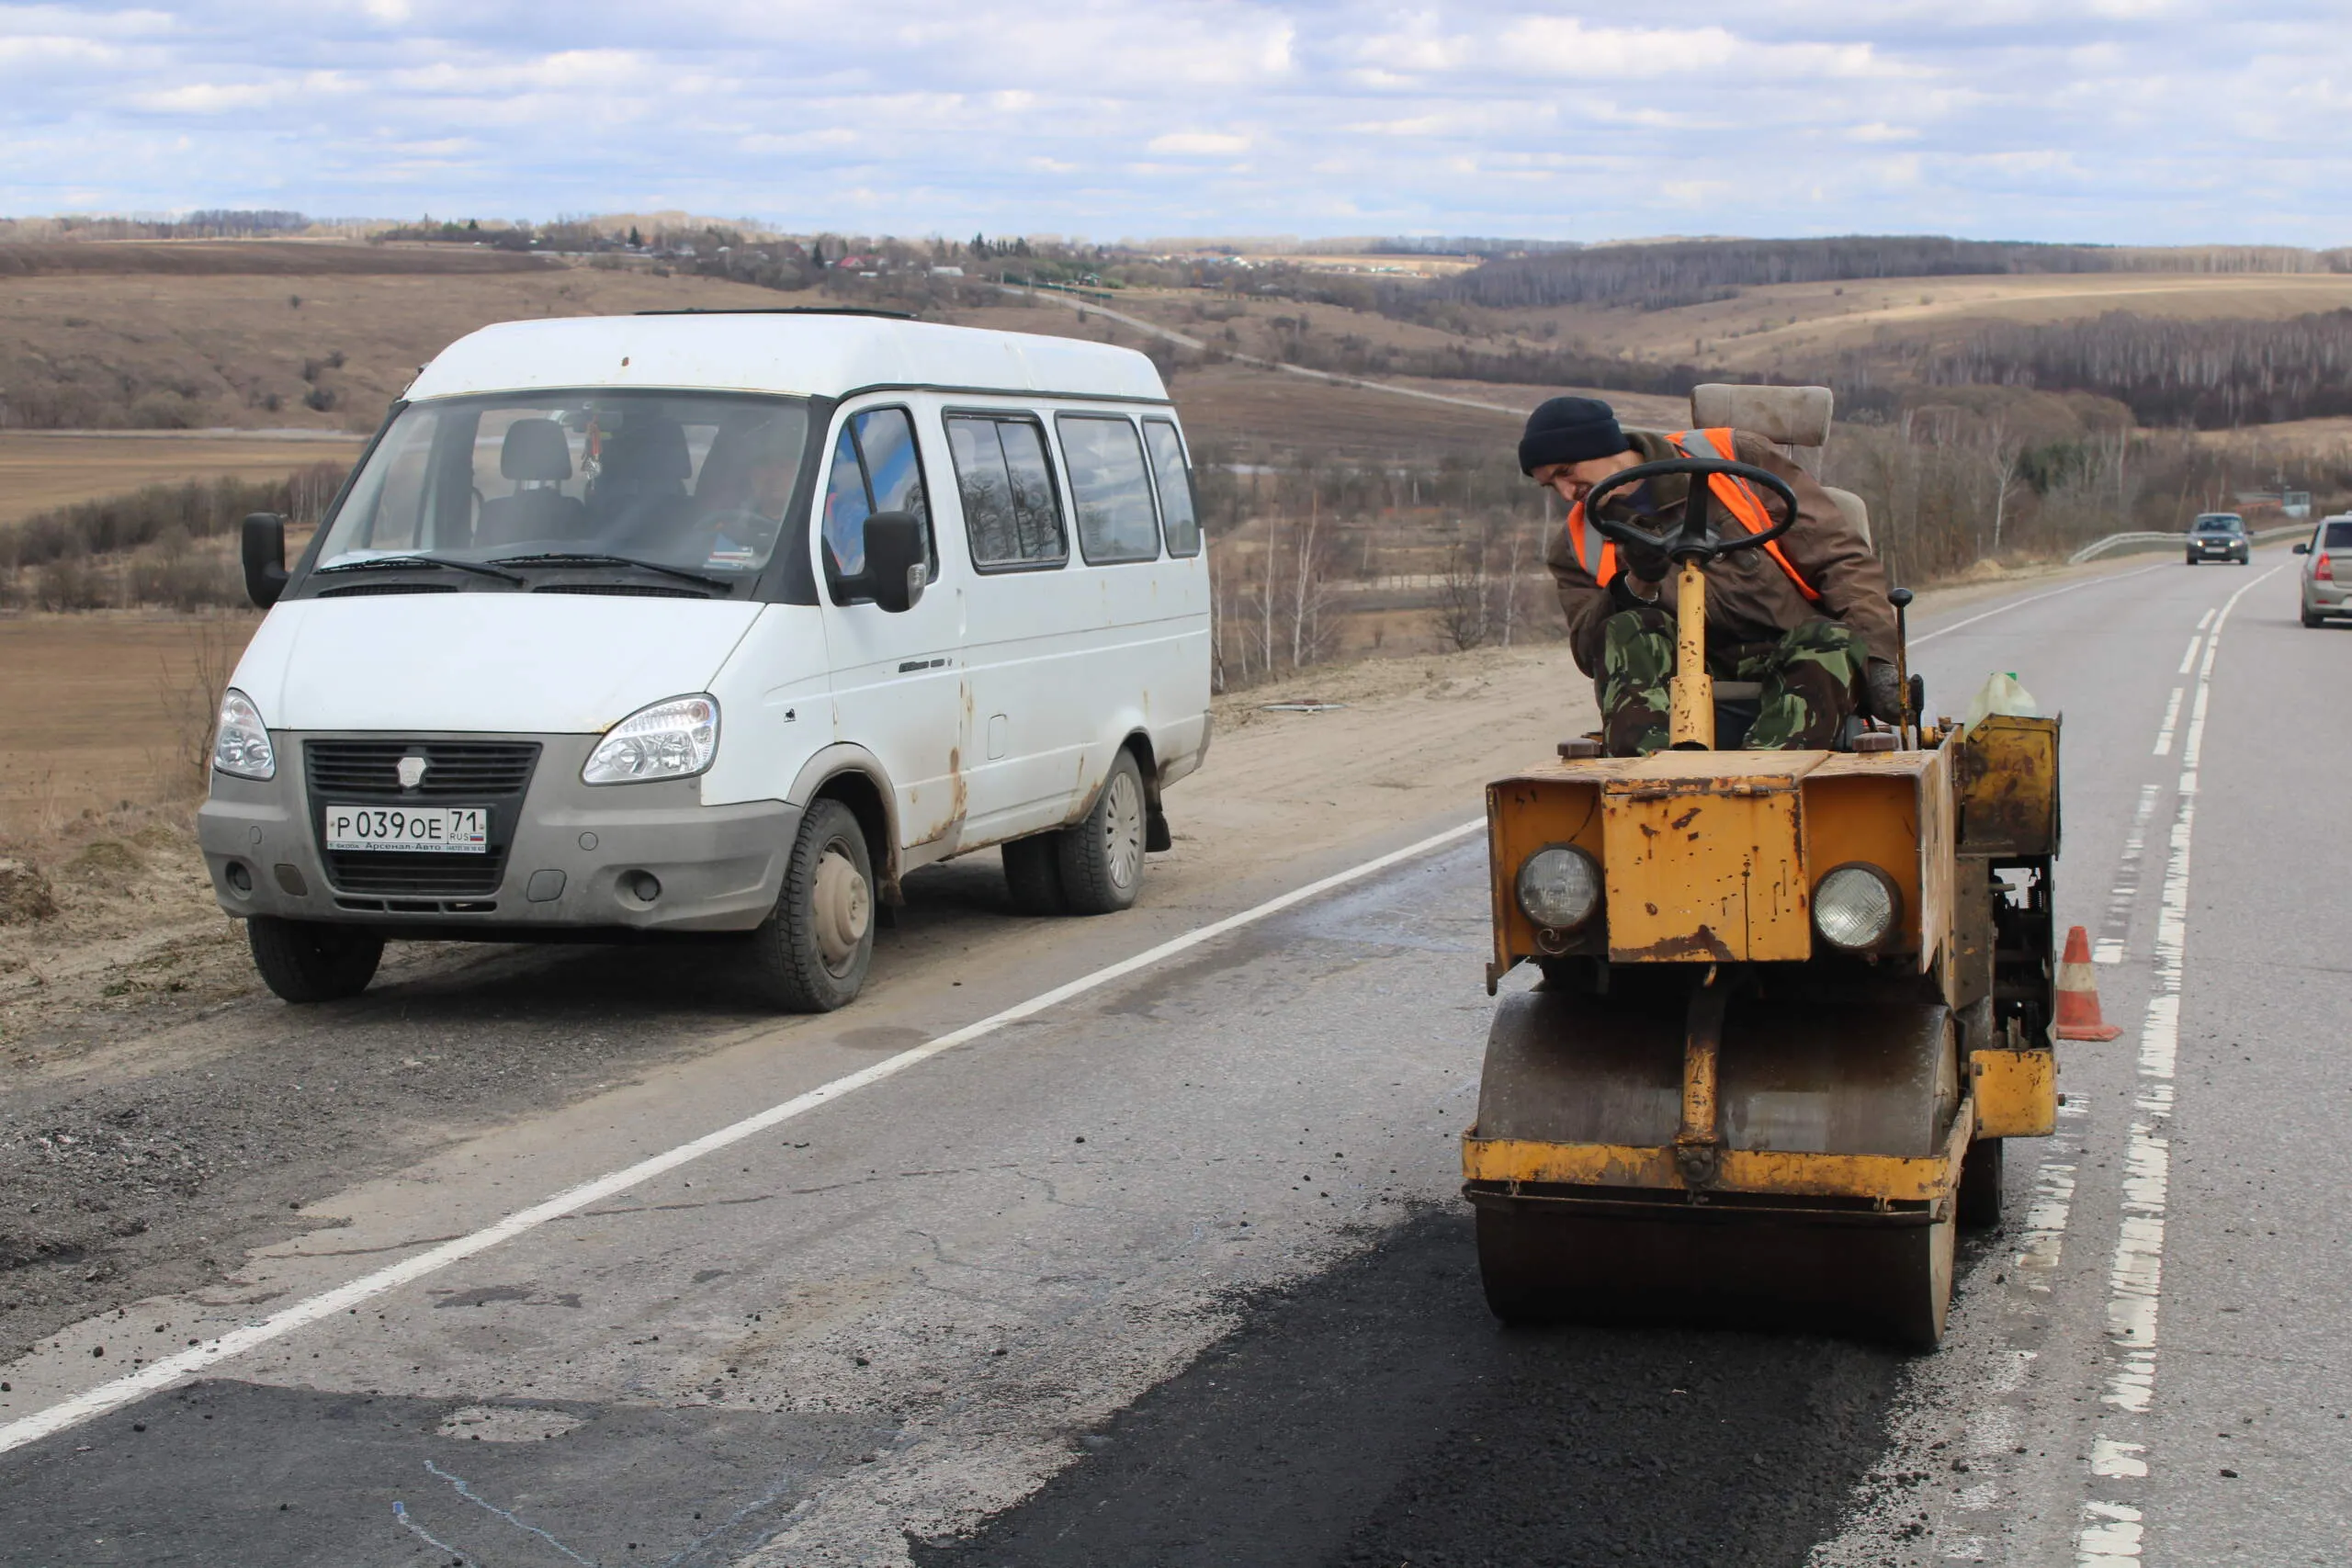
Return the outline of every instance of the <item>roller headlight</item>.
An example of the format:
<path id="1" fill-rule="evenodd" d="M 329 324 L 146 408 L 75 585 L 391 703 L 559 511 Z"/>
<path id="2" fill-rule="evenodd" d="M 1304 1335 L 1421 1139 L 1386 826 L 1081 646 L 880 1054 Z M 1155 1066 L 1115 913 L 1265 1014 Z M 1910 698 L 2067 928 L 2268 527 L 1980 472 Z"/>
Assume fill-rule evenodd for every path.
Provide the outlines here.
<path id="1" fill-rule="evenodd" d="M 605 731 L 582 769 L 582 781 L 591 785 L 679 779 L 701 773 L 712 764 L 718 737 L 719 709 L 714 698 L 699 694 L 667 700 L 643 708 Z"/>
<path id="2" fill-rule="evenodd" d="M 253 702 L 242 693 L 232 688 L 226 691 L 216 724 L 210 760 L 215 770 L 237 777 L 265 781 L 275 777 L 275 753 L 267 730 Z"/>
<path id="3" fill-rule="evenodd" d="M 1576 847 L 1556 845 L 1537 851 L 1522 863 L 1516 879 L 1517 898 L 1522 910 L 1537 926 L 1560 931 L 1573 930 L 1589 920 L 1601 903 L 1602 881 L 1599 866 L 1590 855 Z"/>
<path id="4" fill-rule="evenodd" d="M 1877 866 L 1856 863 L 1831 869 L 1815 886 L 1812 913 L 1816 932 L 1831 946 L 1849 953 L 1867 953 L 1878 949 L 1894 931 L 1900 910 L 1900 894 L 1890 876 Z"/>

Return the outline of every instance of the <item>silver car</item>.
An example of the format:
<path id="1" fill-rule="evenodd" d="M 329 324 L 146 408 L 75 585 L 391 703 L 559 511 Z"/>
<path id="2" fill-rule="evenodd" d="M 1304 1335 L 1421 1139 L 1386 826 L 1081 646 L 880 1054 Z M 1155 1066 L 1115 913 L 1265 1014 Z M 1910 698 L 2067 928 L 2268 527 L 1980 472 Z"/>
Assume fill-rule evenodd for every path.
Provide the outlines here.
<path id="1" fill-rule="evenodd" d="M 2301 620 L 2305 627 L 2317 627 L 2332 615 L 2352 615 L 2352 514 L 2341 514 L 2322 519 L 2310 541 L 2294 545 L 2295 553 L 2305 558 L 2301 573 Z"/>

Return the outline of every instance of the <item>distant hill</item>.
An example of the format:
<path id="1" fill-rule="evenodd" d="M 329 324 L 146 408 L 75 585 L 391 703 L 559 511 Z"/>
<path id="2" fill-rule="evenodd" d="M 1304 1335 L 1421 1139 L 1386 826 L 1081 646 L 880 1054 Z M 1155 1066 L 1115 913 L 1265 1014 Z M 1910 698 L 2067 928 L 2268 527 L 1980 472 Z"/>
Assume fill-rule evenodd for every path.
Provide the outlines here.
<path id="1" fill-rule="evenodd" d="M 386 245 L 334 242 L 252 240 L 66 241 L 0 244 L 0 276 L 152 274 L 181 276 L 401 276 L 424 274 L 470 275 L 539 271 L 548 264 L 528 254 L 471 247 Z"/>

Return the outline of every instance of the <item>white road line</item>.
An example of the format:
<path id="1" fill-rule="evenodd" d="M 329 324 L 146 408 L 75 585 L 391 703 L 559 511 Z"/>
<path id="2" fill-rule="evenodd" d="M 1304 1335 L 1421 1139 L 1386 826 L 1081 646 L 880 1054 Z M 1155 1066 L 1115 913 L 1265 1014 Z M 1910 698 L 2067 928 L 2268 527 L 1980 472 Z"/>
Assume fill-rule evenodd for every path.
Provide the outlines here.
<path id="1" fill-rule="evenodd" d="M 2177 671 L 2177 674 L 2187 675 L 2195 665 L 2199 649 L 2201 639 L 2201 636 L 2192 636 Z"/>
<path id="2" fill-rule="evenodd" d="M 2200 618 L 2196 628 L 2200 633 L 2210 627 L 2214 619 L 2216 613 L 2215 609 L 2209 606 Z"/>
<path id="3" fill-rule="evenodd" d="M 2071 1162 L 2045 1161 L 2037 1170 L 2035 1193 L 2025 1218 L 2025 1229 L 2014 1258 L 2026 1289 L 2047 1293 L 2060 1264 L 2075 1183 L 2076 1166 Z"/>
<path id="4" fill-rule="evenodd" d="M 1911 637 L 1908 646 L 1915 649 L 1926 643 L 2015 609 L 2087 588 L 2121 581 L 2154 571 L 2168 570 L 2168 566 L 2151 566 L 2132 571 L 2094 578 L 2010 602 L 1949 626 Z"/>
<path id="5" fill-rule="evenodd" d="M 2093 961 L 2099 964 L 2120 964 L 2124 957 L 2132 910 L 2139 891 L 2146 834 L 2162 785 L 2151 784 L 2143 785 L 2118 865 L 2099 937 L 2094 948 Z"/>
<path id="6" fill-rule="evenodd" d="M 978 1021 L 619 1170 L 581 1184 L 476 1231 L 344 1284 L 0 1427 L 0 1454 L 22 1447 L 182 1382 L 198 1371 L 441 1269 L 889 1077 L 936 1056 L 1221 936 L 1470 835 L 1486 826 L 1483 818 L 1471 820 L 1202 926 Z"/>
<path id="7" fill-rule="evenodd" d="M 2174 742 L 2178 716 L 2186 688 L 2173 688 L 2165 713 L 2154 743 L 2153 754 L 2159 757 L 2169 755 Z"/>
<path id="8" fill-rule="evenodd" d="M 2145 1482 L 2150 1466 L 2141 1422 L 2153 1406 L 2156 1381 L 2159 1318 L 2169 1168 L 2169 1141 L 2164 1129 L 2172 1113 L 2184 979 L 2196 779 L 2220 637 L 2235 605 L 2251 589 L 2283 569 L 2275 568 L 2235 591 L 2216 614 L 2198 673 L 2191 719 L 2184 739 L 2180 791 L 2162 896 L 2154 954 L 2154 986 L 2142 1023 L 2135 1114 L 2126 1143 L 2120 1235 L 2110 1266 L 2107 1316 L 2110 1346 L 2100 1403 L 2109 1409 L 2093 1445 L 2090 1465 L 2094 1495 L 2086 1498 L 2076 1540 L 2077 1568 L 2111 1568 L 2141 1560 L 2146 1529 L 2143 1511 L 2134 1502 L 2095 1494 L 2118 1491 L 2114 1482 Z"/>

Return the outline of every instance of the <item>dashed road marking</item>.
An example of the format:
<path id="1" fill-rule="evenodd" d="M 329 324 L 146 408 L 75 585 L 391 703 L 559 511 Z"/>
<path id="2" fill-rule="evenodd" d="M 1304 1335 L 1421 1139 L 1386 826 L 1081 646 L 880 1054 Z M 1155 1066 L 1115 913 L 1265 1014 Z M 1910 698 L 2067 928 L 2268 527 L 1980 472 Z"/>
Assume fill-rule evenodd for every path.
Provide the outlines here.
<path id="1" fill-rule="evenodd" d="M 2172 690 L 2165 716 L 2154 742 L 2153 755 L 2160 757 L 2168 756 L 2172 750 L 2180 710 L 2186 689 L 2177 687 Z"/>
<path id="2" fill-rule="evenodd" d="M 2124 958 L 2132 913 L 2141 884 L 2142 865 L 2147 831 L 2162 787 L 2158 784 L 2143 784 L 2119 862 L 2099 937 L 2092 953 L 2095 964 L 2120 964 Z"/>
<path id="3" fill-rule="evenodd" d="M 2165 1130 L 2175 1109 L 2175 1077 L 2184 984 L 2192 840 L 2199 762 L 2219 642 L 2231 613 L 2248 592 L 2281 570 L 2276 567 L 2233 592 L 2213 617 L 2198 671 L 2190 718 L 2183 739 L 2178 805 L 2171 833 L 2154 947 L 2154 985 L 2141 1028 L 2135 1116 L 2127 1136 L 2120 1232 L 2110 1267 L 2107 1318 L 2109 1344 L 2099 1402 L 2109 1410 L 2095 1437 L 2090 1461 L 2094 1495 L 2086 1499 L 2076 1540 L 2076 1568 L 2113 1568 L 2141 1561 L 2146 1524 L 2138 1504 L 2098 1494 L 2142 1489 L 2114 1486 L 2117 1482 L 2145 1483 L 2151 1464 L 2140 1427 L 2155 1397 L 2170 1143 Z"/>

